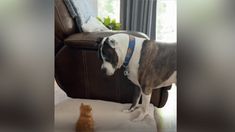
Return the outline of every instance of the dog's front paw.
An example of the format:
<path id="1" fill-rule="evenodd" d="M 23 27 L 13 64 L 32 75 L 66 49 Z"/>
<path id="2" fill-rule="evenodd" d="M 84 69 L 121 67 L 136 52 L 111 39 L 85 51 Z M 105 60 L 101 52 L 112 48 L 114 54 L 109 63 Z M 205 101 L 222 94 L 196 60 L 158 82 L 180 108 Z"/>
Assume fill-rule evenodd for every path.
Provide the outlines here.
<path id="1" fill-rule="evenodd" d="M 140 113 L 139 116 L 138 116 L 131 121 L 136 122 L 138 122 L 144 120 L 144 118 L 149 114 L 147 113 Z"/>
<path id="2" fill-rule="evenodd" d="M 123 110 L 122 111 L 122 112 L 127 113 L 133 112 L 129 109 L 125 109 Z"/>
<path id="3" fill-rule="evenodd" d="M 130 107 L 132 108 L 122 110 L 122 112 L 129 113 L 134 111 L 140 107 L 138 106 L 134 106 L 136 107 Z"/>
<path id="4" fill-rule="evenodd" d="M 128 113 L 132 112 L 136 109 L 134 108 L 129 108 L 131 109 L 126 109 L 122 110 L 123 112 Z"/>

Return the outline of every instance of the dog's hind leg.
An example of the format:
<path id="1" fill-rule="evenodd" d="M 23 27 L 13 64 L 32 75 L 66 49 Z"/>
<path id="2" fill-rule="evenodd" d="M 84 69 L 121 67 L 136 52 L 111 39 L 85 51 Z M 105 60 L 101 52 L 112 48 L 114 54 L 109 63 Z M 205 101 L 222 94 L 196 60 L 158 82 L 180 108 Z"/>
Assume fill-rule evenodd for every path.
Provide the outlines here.
<path id="1" fill-rule="evenodd" d="M 139 107 L 137 106 L 139 103 L 139 101 L 141 96 L 141 92 L 140 87 L 136 86 L 135 85 L 134 94 L 134 95 L 131 107 L 127 110 L 123 110 L 123 112 L 132 112 L 137 108 Z"/>

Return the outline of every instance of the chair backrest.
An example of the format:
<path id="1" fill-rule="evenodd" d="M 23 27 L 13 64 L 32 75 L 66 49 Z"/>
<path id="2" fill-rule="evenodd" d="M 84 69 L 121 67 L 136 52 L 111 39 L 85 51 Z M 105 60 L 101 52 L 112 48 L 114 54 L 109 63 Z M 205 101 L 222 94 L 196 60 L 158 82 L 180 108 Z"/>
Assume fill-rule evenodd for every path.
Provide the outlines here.
<path id="1" fill-rule="evenodd" d="M 55 14 L 54 12 L 55 16 L 55 36 L 62 41 L 63 41 L 64 38 L 76 32 L 76 27 L 75 23 L 73 19 L 70 15 L 66 6 L 64 2 L 64 0 L 55 0 Z"/>
<path id="2" fill-rule="evenodd" d="M 71 48 L 68 46 L 64 46 L 64 39 L 70 35 L 77 33 L 77 28 L 74 20 L 70 15 L 68 10 L 63 0 L 55 0 L 55 37 L 55 47 L 56 51 L 55 60 L 55 77 L 59 85 L 66 93 L 69 97 L 78 98 L 100 99 L 124 103 L 131 102 L 134 93 L 135 87 L 126 77 L 123 77 L 124 68 L 118 71 L 114 76 L 110 77 L 103 77 L 103 75 L 99 69 L 101 65 L 101 61 L 97 57 L 97 51 L 91 48 L 90 50 L 87 48 Z M 154 105 L 158 107 L 163 107 L 167 100 L 168 94 L 166 89 L 164 93 L 161 89 L 156 89 L 152 94 L 152 98 L 151 100 Z M 139 33 L 134 33 L 135 36 L 144 37 Z M 94 44 L 87 44 L 88 47 Z M 82 34 L 84 37 L 88 34 Z M 97 38 L 95 36 L 90 38 Z M 83 42 L 81 45 L 84 45 L 84 40 Z M 104 36 L 107 33 L 103 33 Z M 126 32 L 131 35 L 131 33 Z"/>

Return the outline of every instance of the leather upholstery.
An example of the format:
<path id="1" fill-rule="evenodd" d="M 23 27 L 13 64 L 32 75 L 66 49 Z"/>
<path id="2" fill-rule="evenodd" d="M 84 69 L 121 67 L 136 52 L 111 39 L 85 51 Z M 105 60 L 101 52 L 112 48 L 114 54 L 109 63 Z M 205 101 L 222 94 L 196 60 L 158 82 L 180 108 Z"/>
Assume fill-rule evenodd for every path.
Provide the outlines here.
<path id="1" fill-rule="evenodd" d="M 66 92 L 69 97 L 78 98 L 99 99 L 112 101 L 126 103 L 131 101 L 133 96 L 135 86 L 123 75 L 124 69 L 122 68 L 116 72 L 114 76 L 108 77 L 103 74 L 100 69 L 102 61 L 98 59 L 97 55 L 97 51 L 92 48 L 84 50 L 82 47 L 77 48 L 66 46 L 64 46 L 62 50 L 56 55 L 55 72 L 57 82 L 60 87 Z M 157 89 L 159 90 L 154 90 L 152 99 L 152 103 L 158 106 L 160 102 L 161 89 Z"/>
<path id="2" fill-rule="evenodd" d="M 58 84 L 66 93 L 69 97 L 76 98 L 98 99 L 119 102 L 124 103 L 131 102 L 132 100 L 135 87 L 123 74 L 124 69 L 122 68 L 116 72 L 114 76 L 107 77 L 102 73 L 100 69 L 101 65 L 101 60 L 99 60 L 97 52 L 97 45 L 96 41 L 98 37 L 103 37 L 122 32 L 140 37 L 146 37 L 144 34 L 136 32 L 119 31 L 105 32 L 81 33 L 77 33 L 75 25 L 73 20 L 70 16 L 64 4 L 64 0 L 55 0 L 55 78 Z M 151 101 L 155 106 L 159 107 L 163 107 L 167 101 L 168 93 L 167 88 L 162 88 L 153 91 Z"/>
<path id="3" fill-rule="evenodd" d="M 74 47 L 87 48 L 96 48 L 97 50 L 96 43 L 97 38 L 101 37 L 105 37 L 118 33 L 124 33 L 144 38 L 145 37 L 141 34 L 143 33 L 135 32 L 119 31 L 113 31 L 111 32 L 97 32 L 87 33 L 89 32 L 83 33 L 77 33 L 72 35 L 65 39 L 64 43 L 67 45 Z"/>
<path id="4" fill-rule="evenodd" d="M 60 39 L 63 39 L 68 36 L 74 33 L 75 33 L 76 29 L 74 21 L 70 15 L 64 3 L 64 0 L 55 0 L 55 32 L 56 36 Z"/>

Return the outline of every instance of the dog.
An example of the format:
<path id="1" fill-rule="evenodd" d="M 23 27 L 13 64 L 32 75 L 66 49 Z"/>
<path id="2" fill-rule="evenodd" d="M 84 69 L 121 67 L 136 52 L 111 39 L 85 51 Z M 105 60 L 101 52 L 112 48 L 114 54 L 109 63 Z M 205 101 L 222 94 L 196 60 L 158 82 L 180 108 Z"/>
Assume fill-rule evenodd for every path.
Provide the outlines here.
<path id="1" fill-rule="evenodd" d="M 142 96 L 142 102 L 141 106 L 143 113 L 134 120 L 136 121 L 141 120 L 148 114 L 148 110 L 151 98 L 152 90 L 163 87 L 170 86 L 174 83 L 176 83 L 177 68 L 176 59 L 176 43 L 168 43 L 158 42 L 130 35 L 123 33 L 119 33 L 111 36 L 97 39 L 97 42 L 99 46 L 98 51 L 100 57 L 102 61 L 101 69 L 106 75 L 110 76 L 114 74 L 116 70 L 120 69 L 122 66 L 126 68 L 124 74 L 132 82 L 137 86 L 137 91 L 139 91 L 133 101 L 131 107 L 127 110 L 123 110 L 126 112 L 131 112 L 138 108 L 138 104 L 141 96 Z"/>

